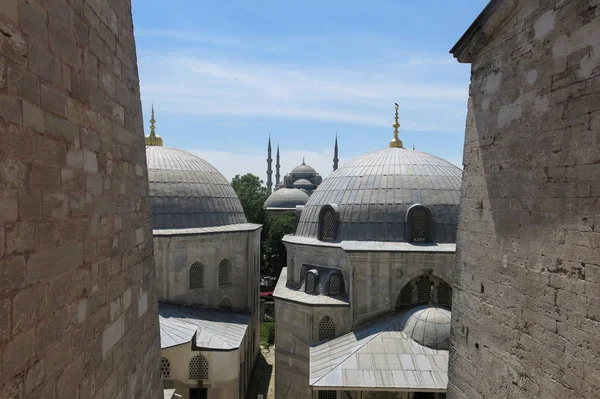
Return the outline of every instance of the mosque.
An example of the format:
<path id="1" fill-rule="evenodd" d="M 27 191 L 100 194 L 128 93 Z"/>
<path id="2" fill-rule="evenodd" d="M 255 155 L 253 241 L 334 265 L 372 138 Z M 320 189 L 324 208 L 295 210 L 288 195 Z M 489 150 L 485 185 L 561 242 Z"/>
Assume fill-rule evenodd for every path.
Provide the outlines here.
<path id="1" fill-rule="evenodd" d="M 285 175 L 282 183 L 280 180 L 280 156 L 279 145 L 277 145 L 276 160 L 276 173 L 275 192 L 272 191 L 273 184 L 272 179 L 272 153 L 271 140 L 269 136 L 267 151 L 267 187 L 269 196 L 265 202 L 264 207 L 269 215 L 278 215 L 290 211 L 295 211 L 297 206 L 301 206 L 305 205 L 309 198 L 322 182 L 323 180 L 320 174 L 311 166 L 306 164 L 304 158 L 301 164 L 292 169 L 290 173 Z M 334 148 L 333 165 L 333 171 L 337 170 L 339 161 L 338 154 L 338 142 L 336 136 Z"/>
<path id="2" fill-rule="evenodd" d="M 275 362 L 276 397 L 282 399 L 342 399 L 444 399 L 448 381 L 448 359 L 452 297 L 452 275 L 455 253 L 462 169 L 445 160 L 427 153 L 404 148 L 398 136 L 398 108 L 396 104 L 394 137 L 387 148 L 360 156 L 339 167 L 317 187 L 303 206 L 299 206 L 300 216 L 295 234 L 283 238 L 287 251 L 287 267 L 282 270 L 274 293 L 276 322 Z"/>
<path id="3" fill-rule="evenodd" d="M 179 149 L 164 147 L 162 138 L 155 133 L 154 109 L 152 109 L 151 132 L 146 138 L 146 151 L 149 185 L 149 199 L 151 210 L 159 317 L 161 353 L 161 374 L 166 392 L 175 393 L 184 399 L 225 399 L 245 397 L 253 367 L 259 351 L 259 306 L 260 240 L 261 225 L 247 223 L 240 200 L 226 178 L 205 160 Z"/>

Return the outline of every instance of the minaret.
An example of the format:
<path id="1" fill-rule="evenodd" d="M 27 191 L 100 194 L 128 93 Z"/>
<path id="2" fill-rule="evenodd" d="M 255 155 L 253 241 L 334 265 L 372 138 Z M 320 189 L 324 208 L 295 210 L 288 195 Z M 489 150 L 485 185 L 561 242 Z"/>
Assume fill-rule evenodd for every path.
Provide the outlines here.
<path id="1" fill-rule="evenodd" d="M 394 148 L 403 148 L 403 144 L 401 140 L 398 137 L 398 133 L 399 135 L 398 129 L 400 125 L 398 121 L 398 110 L 399 106 L 396 102 L 395 105 L 395 123 L 391 126 L 394 127 L 394 138 L 390 141 L 389 146 L 389 147 Z"/>
<path id="2" fill-rule="evenodd" d="M 333 166 L 333 171 L 337 170 L 339 161 L 338 154 L 338 146 L 337 133 L 336 135 L 334 151 Z"/>
<path id="3" fill-rule="evenodd" d="M 152 107 L 150 123 L 150 131 L 151 129 L 150 135 L 146 136 L 145 137 L 145 145 L 148 146 L 163 146 L 163 142 L 162 138 L 155 133 L 155 125 L 156 121 L 154 117 L 154 110 L 153 105 L 152 103 Z"/>
<path id="4" fill-rule="evenodd" d="M 272 192 L 272 154 L 271 145 L 270 134 L 269 136 L 268 147 L 268 151 L 267 166 L 268 164 L 267 173 L 267 181 L 266 186 L 267 184 L 268 193 L 271 194 Z"/>
<path id="5" fill-rule="evenodd" d="M 276 172 L 275 176 L 276 180 L 276 188 L 279 186 L 280 182 L 280 161 L 279 144 L 277 144 L 276 163 Z"/>

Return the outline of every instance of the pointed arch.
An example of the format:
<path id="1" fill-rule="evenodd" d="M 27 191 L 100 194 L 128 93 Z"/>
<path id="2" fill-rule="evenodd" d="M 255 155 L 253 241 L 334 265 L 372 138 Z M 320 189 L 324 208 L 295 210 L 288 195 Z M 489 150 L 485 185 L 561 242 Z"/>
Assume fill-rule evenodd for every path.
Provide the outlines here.
<path id="1" fill-rule="evenodd" d="M 190 266 L 189 277 L 189 290 L 195 289 L 202 288 L 204 287 L 204 265 L 199 262 L 195 262 Z"/>
<path id="2" fill-rule="evenodd" d="M 228 259 L 226 258 L 219 263 L 218 274 L 218 282 L 219 286 L 224 286 L 232 284 L 232 276 L 231 265 Z"/>
<path id="3" fill-rule="evenodd" d="M 319 323 L 319 341 L 328 340 L 336 337 L 336 325 L 333 319 L 329 316 L 324 316 Z"/>

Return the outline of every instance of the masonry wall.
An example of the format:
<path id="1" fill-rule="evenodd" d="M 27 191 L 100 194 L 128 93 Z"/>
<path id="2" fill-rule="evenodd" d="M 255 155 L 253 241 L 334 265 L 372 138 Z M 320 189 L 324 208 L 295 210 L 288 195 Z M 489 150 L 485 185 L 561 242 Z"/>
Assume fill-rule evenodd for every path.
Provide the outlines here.
<path id="1" fill-rule="evenodd" d="M 504 3 L 518 4 L 503 22 L 498 18 L 484 29 L 493 39 L 464 60 L 473 64 L 466 134 L 463 183 L 453 310 L 452 347 L 450 355 L 449 398 L 597 398 L 600 387 L 600 43 L 600 7 L 598 1 L 524 1 Z"/>
<path id="2" fill-rule="evenodd" d="M 130 0 L 2 0 L 0 7 L 0 398 L 162 398 L 159 371 L 159 348 L 151 232 L 146 198 L 148 189 L 139 88 Z"/>

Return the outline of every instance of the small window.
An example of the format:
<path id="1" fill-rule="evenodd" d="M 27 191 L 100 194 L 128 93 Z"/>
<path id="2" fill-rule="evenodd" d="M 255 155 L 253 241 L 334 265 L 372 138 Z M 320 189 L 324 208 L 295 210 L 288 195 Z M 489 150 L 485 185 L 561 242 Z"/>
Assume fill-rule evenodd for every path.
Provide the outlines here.
<path id="1" fill-rule="evenodd" d="M 308 272 L 306 276 L 305 287 L 305 292 L 308 294 L 315 294 L 316 281 L 316 277 L 315 273 L 311 272 Z"/>
<path id="2" fill-rule="evenodd" d="M 165 357 L 162 357 L 161 360 L 161 378 L 170 378 L 170 364 L 169 360 Z"/>
<path id="3" fill-rule="evenodd" d="M 226 296 L 222 298 L 218 305 L 219 308 L 230 310 L 232 309 L 232 299 Z"/>
<path id="4" fill-rule="evenodd" d="M 322 318 L 319 324 L 319 341 L 331 339 L 336 337 L 336 326 L 334 320 L 330 316 L 326 316 Z"/>
<path id="5" fill-rule="evenodd" d="M 420 206 L 411 210 L 409 220 L 411 231 L 411 235 L 410 240 L 413 242 L 426 242 L 430 241 L 429 222 L 429 214 L 426 208 Z"/>
<path id="6" fill-rule="evenodd" d="M 322 212 L 321 217 L 321 233 L 320 235 L 322 240 L 335 240 L 335 212 L 332 208 L 327 208 Z"/>
<path id="7" fill-rule="evenodd" d="M 204 266 L 198 262 L 194 262 L 190 268 L 189 279 L 189 288 L 193 289 L 204 288 Z"/>
<path id="8" fill-rule="evenodd" d="M 200 355 L 196 355 L 190 360 L 189 367 L 189 379 L 194 380 L 204 380 L 208 379 L 209 369 L 209 365 L 208 361 L 204 356 Z"/>
<path id="9" fill-rule="evenodd" d="M 430 279 L 425 277 L 421 279 L 417 282 L 417 293 L 418 303 L 430 303 L 431 297 L 432 285 Z"/>
<path id="10" fill-rule="evenodd" d="M 404 286 L 401 291 L 400 296 L 400 304 L 403 305 L 411 305 L 413 302 L 413 287 L 411 283 L 410 282 Z"/>
<path id="11" fill-rule="evenodd" d="M 337 399 L 337 391 L 331 390 L 322 390 L 318 391 L 318 399 Z"/>
<path id="12" fill-rule="evenodd" d="M 343 280 L 342 275 L 338 273 L 335 273 L 330 275 L 329 282 L 329 294 L 332 295 L 338 295 L 342 293 L 343 291 Z"/>
<path id="13" fill-rule="evenodd" d="M 450 306 L 451 306 L 452 294 L 452 289 L 450 285 L 445 282 L 441 282 L 437 287 L 437 296 L 438 301 L 437 301 L 439 305 Z"/>
<path id="14" fill-rule="evenodd" d="M 227 259 L 224 259 L 220 262 L 219 266 L 218 277 L 218 281 L 220 286 L 227 285 L 231 285 L 232 281 L 231 269 L 231 265 L 229 261 Z"/>

